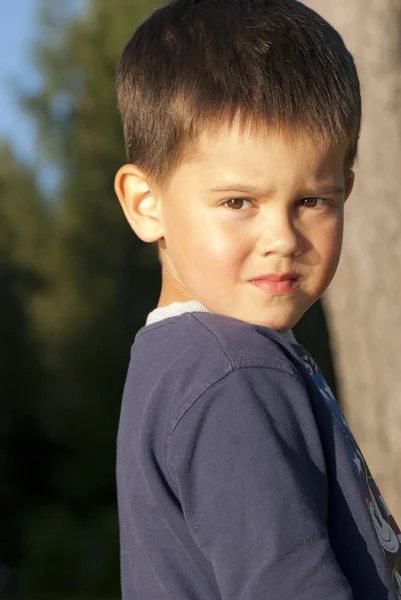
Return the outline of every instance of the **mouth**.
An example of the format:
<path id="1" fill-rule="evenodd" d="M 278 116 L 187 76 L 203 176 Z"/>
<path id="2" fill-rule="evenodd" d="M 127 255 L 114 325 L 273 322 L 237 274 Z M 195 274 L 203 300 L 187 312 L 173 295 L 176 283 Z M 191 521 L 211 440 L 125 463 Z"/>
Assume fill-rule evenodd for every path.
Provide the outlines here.
<path id="1" fill-rule="evenodd" d="M 252 284 L 252 285 L 272 295 L 287 295 L 293 293 L 298 286 L 300 278 L 298 274 L 294 273 L 285 273 L 283 274 L 270 274 L 262 275 L 248 281 Z"/>

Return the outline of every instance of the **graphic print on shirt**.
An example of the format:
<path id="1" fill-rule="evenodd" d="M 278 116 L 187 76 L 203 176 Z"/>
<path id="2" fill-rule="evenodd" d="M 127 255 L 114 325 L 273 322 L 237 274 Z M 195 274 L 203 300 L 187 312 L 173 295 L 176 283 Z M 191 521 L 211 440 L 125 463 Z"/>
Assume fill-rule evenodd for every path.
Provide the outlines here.
<path id="1" fill-rule="evenodd" d="M 391 571 L 398 598 L 401 600 L 401 532 L 389 511 L 379 490 L 370 472 L 362 453 L 334 396 L 318 366 L 309 353 L 300 345 L 291 344 L 294 349 L 311 376 L 313 381 L 323 397 L 333 416 L 340 426 L 345 442 L 347 452 L 350 457 L 361 490 L 364 497 L 376 531 Z"/>

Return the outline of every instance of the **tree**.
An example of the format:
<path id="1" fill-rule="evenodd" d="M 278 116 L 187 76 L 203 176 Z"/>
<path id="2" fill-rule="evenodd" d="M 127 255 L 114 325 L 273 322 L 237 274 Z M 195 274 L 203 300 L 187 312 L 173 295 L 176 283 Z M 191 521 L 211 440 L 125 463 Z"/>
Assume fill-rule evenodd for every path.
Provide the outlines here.
<path id="1" fill-rule="evenodd" d="M 133 337 L 157 298 L 158 270 L 156 258 L 143 249 L 124 221 L 113 191 L 114 173 L 124 160 L 122 136 L 113 87 L 115 63 L 124 45 L 138 24 L 153 7 L 149 2 L 103 1 L 88 2 L 85 12 L 72 17 L 65 14 L 63 1 L 49 2 L 44 0 L 41 13 L 42 41 L 37 49 L 38 66 L 43 78 L 43 88 L 23 103 L 39 123 L 41 164 L 53 164 L 62 175 L 55 200 L 49 200 L 52 219 L 45 236 L 38 270 L 43 284 L 30 305 L 30 325 L 40 343 L 40 360 L 47 372 L 38 417 L 43 442 L 52 448 L 52 461 L 43 466 L 41 474 L 46 481 L 46 501 L 39 504 L 28 493 L 20 540 L 21 559 L 15 571 L 15 588 L 18 598 L 98 598 L 117 597 L 119 588 L 118 547 L 115 488 L 115 443 L 122 388 Z"/>
<path id="2" fill-rule="evenodd" d="M 401 524 L 401 472 L 397 461 L 401 451 L 400 357 L 401 353 L 401 305 L 399 301 L 399 273 L 401 269 L 401 238 L 399 234 L 401 215 L 399 192 L 401 185 L 401 107 L 399 102 L 401 86 L 401 0 L 363 0 L 328 2 L 324 0 L 307 0 L 307 4 L 319 12 L 340 31 L 355 57 L 361 78 L 364 104 L 364 115 L 359 158 L 356 167 L 356 187 L 346 209 L 346 226 L 343 258 L 337 275 L 327 296 L 329 327 L 333 336 L 337 370 L 341 393 L 347 416 L 385 499 L 397 520 Z"/>
<path id="3" fill-rule="evenodd" d="M 44 371 L 40 361 L 40 349 L 32 327 L 31 316 L 34 302 L 43 283 L 40 276 L 39 258 L 43 244 L 47 221 L 45 208 L 41 202 L 34 175 L 29 168 L 18 162 L 9 145 L 1 144 L 0 149 L 0 320 L 0 387 L 1 391 L 0 416 L 1 429 L 0 442 L 0 513 L 7 516 L 0 524 L 0 563 L 1 567 L 0 594 L 4 598 L 5 589 L 13 574 L 11 567 L 22 559 L 22 549 L 18 539 L 26 512 L 26 497 L 33 504 L 42 500 L 49 492 L 46 479 L 46 467 L 50 465 L 54 454 L 53 449 L 43 436 L 39 418 L 44 379 Z"/>

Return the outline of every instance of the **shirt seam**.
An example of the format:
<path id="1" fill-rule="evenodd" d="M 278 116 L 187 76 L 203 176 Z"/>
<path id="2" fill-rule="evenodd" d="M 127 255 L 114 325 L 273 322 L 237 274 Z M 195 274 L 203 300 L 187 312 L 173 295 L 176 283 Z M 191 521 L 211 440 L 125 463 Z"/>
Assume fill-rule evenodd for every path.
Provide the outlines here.
<path id="1" fill-rule="evenodd" d="M 177 316 L 168 317 L 164 319 L 161 321 L 145 325 L 140 329 L 136 335 L 136 338 L 139 338 L 145 335 L 149 334 L 153 331 L 160 328 L 171 324 L 170 321 L 178 316 L 183 316 L 181 315 L 175 315 Z"/>
<path id="2" fill-rule="evenodd" d="M 269 361 L 269 365 L 265 365 L 255 364 L 254 366 L 271 366 L 289 374 L 296 376 L 291 368 L 287 370 L 283 367 L 283 363 L 274 359 L 265 357 L 255 357 L 248 359 L 238 359 L 234 361 L 231 359 L 225 350 L 219 338 L 214 331 L 202 322 L 196 315 L 196 313 L 186 313 L 195 320 L 215 338 L 218 343 L 221 350 L 225 357 L 232 367 L 234 369 L 238 367 L 248 366 L 252 366 L 252 364 L 262 360 L 264 362 Z M 280 346 L 276 340 L 271 340 L 271 338 L 267 338 L 271 341 L 277 346 Z"/>
<path id="3" fill-rule="evenodd" d="M 168 427 L 164 448 L 164 461 L 167 474 L 170 478 L 170 482 L 179 498 L 179 491 L 177 488 L 175 478 L 170 468 L 168 459 L 169 449 L 171 445 L 171 441 L 178 426 L 189 411 L 202 396 L 214 386 L 216 385 L 225 378 L 237 370 L 247 368 L 264 368 L 269 369 L 286 374 L 293 379 L 297 381 L 301 384 L 309 399 L 309 393 L 301 376 L 290 372 L 282 368 L 270 365 L 263 365 L 259 364 L 255 365 L 249 364 L 243 364 L 245 365 L 232 366 L 229 370 L 225 372 L 211 383 L 207 385 L 207 387 L 189 400 L 181 408 L 183 412 L 174 425 L 173 424 L 176 415 L 173 416 Z"/>

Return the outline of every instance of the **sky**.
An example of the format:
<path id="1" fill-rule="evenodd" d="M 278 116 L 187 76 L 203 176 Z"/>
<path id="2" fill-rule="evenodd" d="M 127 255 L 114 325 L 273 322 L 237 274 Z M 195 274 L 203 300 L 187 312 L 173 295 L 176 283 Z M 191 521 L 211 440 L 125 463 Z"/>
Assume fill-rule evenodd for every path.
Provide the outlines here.
<path id="1" fill-rule="evenodd" d="M 8 137 L 12 142 L 18 155 L 26 160 L 31 161 L 34 155 L 35 141 L 35 127 L 22 113 L 18 105 L 15 87 L 22 85 L 24 89 L 33 90 L 39 85 L 39 78 L 32 63 L 30 47 L 38 33 L 35 21 L 35 14 L 40 0 L 0 0 L 4 5 L 1 10 L 0 31 L 0 138 Z"/>
<path id="2" fill-rule="evenodd" d="M 35 124 L 21 109 L 18 102 L 18 88 L 22 91 L 33 91 L 40 86 L 40 77 L 36 70 L 32 54 L 32 47 L 40 34 L 37 18 L 37 13 L 42 0 L 0 0 L 1 9 L 0 28 L 0 140 L 6 138 L 10 140 L 18 157 L 29 163 L 35 163 L 36 131 Z M 40 182 L 51 187 L 58 175 L 50 170 L 38 174 Z M 83 6 L 86 0 L 54 0 L 54 2 L 67 3 L 68 9 L 72 11 Z"/>

